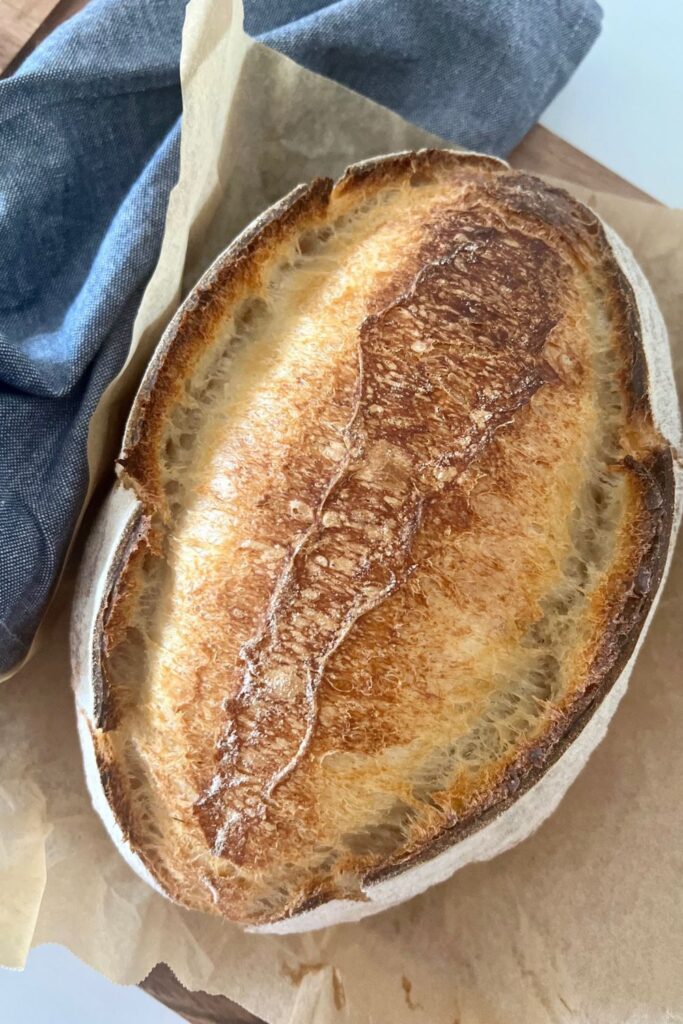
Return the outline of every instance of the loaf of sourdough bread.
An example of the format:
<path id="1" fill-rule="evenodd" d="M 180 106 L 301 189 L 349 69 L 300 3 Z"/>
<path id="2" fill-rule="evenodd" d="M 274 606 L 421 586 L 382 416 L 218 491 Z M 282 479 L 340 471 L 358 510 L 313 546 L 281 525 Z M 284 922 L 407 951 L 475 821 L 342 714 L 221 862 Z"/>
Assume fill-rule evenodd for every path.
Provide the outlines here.
<path id="1" fill-rule="evenodd" d="M 81 571 L 73 627 L 74 668 L 85 765 L 93 800 L 123 854 L 139 873 L 172 899 L 258 929 L 299 930 L 360 917 L 413 895 L 470 860 L 488 857 L 526 836 L 550 813 L 601 737 L 617 704 L 664 577 L 675 530 L 679 420 L 665 331 L 651 292 L 625 246 L 570 195 L 493 159 L 444 151 L 393 155 L 349 168 L 342 179 L 301 186 L 260 218 L 216 261 L 179 310 L 154 356 L 131 413 L 114 488 L 93 534 Z"/>

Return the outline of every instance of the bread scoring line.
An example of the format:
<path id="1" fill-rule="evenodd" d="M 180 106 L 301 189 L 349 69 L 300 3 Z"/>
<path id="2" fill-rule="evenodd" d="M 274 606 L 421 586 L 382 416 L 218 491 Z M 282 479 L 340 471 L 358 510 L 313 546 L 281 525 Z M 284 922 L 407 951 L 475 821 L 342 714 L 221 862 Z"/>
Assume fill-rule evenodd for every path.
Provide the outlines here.
<path id="1" fill-rule="evenodd" d="M 363 392 L 367 383 L 362 343 L 377 325 L 383 324 L 392 313 L 407 312 L 414 322 L 419 320 L 419 308 L 412 310 L 422 286 L 455 266 L 460 255 L 470 264 L 487 245 L 491 235 L 486 240 L 467 238 L 444 257 L 428 262 L 419 269 L 410 287 L 379 312 L 366 317 L 359 327 L 357 386 L 353 410 L 344 432 L 345 456 L 329 484 L 307 530 L 300 537 L 272 593 L 262 630 L 241 648 L 245 665 L 238 695 L 222 703 L 231 719 L 217 747 L 221 766 L 195 806 L 201 814 L 207 809 L 215 822 L 219 812 L 223 824 L 214 831 L 213 849 L 216 856 L 227 856 L 231 835 L 241 831 L 245 842 L 249 824 L 265 819 L 267 806 L 278 786 L 292 774 L 310 748 L 318 717 L 317 696 L 327 663 L 359 620 L 387 600 L 415 572 L 409 556 L 413 541 L 422 523 L 426 504 L 442 493 L 457 490 L 461 478 L 491 442 L 496 432 L 512 420 L 514 413 L 546 382 L 558 380 L 552 368 L 537 355 L 555 323 L 551 321 L 537 350 L 516 352 L 517 391 L 513 388 L 503 409 L 492 412 L 480 404 L 469 411 L 469 439 L 449 451 L 439 450 L 427 465 L 431 470 L 444 469 L 443 478 L 421 494 L 416 486 L 416 467 L 411 464 L 409 513 L 398 529 L 400 541 L 381 565 L 390 575 L 385 584 L 358 603 L 355 599 L 336 627 L 322 654 L 305 665 L 305 681 L 292 696 L 277 675 L 277 648 L 282 639 L 278 612 L 287 600 L 287 588 L 295 584 L 295 571 L 305 548 L 317 534 L 320 543 L 325 536 L 325 514 L 331 498 L 339 488 L 363 468 L 369 432 L 354 434 L 364 413 Z M 305 730 L 289 759 L 263 782 L 258 783 L 258 754 L 245 764 L 245 747 L 252 741 L 262 749 L 268 745 L 259 726 L 257 706 L 255 720 L 252 713 L 261 695 L 267 700 L 283 701 L 304 703 Z M 230 804 L 241 789 L 240 810 L 229 814 L 236 827 L 228 829 L 222 805 L 225 790 L 231 790 Z M 431 345 L 419 340 L 411 348 L 421 356 Z M 241 740 L 239 731 L 242 718 L 248 717 L 246 741 Z M 268 644 L 271 663 L 275 652 L 275 676 L 268 679 Z M 446 323 L 463 322 L 462 314 L 444 318 Z M 435 387 L 454 399 L 442 380 Z M 296 720 L 301 718 L 297 708 L 287 708 Z M 347 521 L 346 527 L 353 532 L 353 524 Z M 251 770 L 256 759 L 256 773 Z"/>

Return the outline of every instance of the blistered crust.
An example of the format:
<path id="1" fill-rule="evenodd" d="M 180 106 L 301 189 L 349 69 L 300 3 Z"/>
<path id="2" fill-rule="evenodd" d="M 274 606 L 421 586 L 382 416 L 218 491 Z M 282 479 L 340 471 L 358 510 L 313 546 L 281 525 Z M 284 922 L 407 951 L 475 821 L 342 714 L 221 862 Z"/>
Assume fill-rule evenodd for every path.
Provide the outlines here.
<path id="1" fill-rule="evenodd" d="M 102 659 L 95 738 L 108 799 L 147 866 L 174 898 L 249 922 L 287 918 L 339 897 L 363 899 L 362 888 L 410 869 L 489 823 L 528 791 L 574 741 L 619 676 L 632 651 L 661 579 L 670 539 L 673 504 L 673 455 L 651 425 L 647 372 L 633 293 L 612 256 L 597 218 L 565 194 L 527 176 L 507 173 L 497 160 L 434 152 L 402 155 L 350 169 L 336 186 L 324 181 L 294 193 L 216 263 L 172 325 L 137 400 L 122 458 L 123 481 L 134 487 L 145 509 L 114 571 L 96 642 Z M 158 451 L 169 415 L 228 310 L 261 285 L 264 266 L 304 231 L 325 226 L 331 200 L 344 210 L 406 178 L 417 187 L 435 178 L 468 188 L 466 209 L 449 211 L 423 231 L 415 258 L 377 288 L 359 330 L 356 373 L 340 370 L 338 396 L 345 413 L 340 452 L 320 460 L 312 494 L 296 493 L 307 518 L 266 589 L 270 594 L 264 620 L 246 639 L 226 690 L 213 758 L 204 758 L 192 777 L 198 794 L 194 810 L 210 856 L 261 874 L 268 859 L 268 837 L 283 830 L 286 817 L 309 808 L 286 802 L 273 808 L 273 796 L 316 755 L 319 692 L 326 669 L 350 633 L 415 578 L 417 538 L 422 560 L 437 558 L 442 532 L 466 535 L 472 523 L 469 488 L 478 473 L 502 472 L 499 438 L 539 392 L 563 385 L 581 395 L 581 366 L 566 371 L 556 358 L 545 358 L 544 346 L 566 311 L 566 292 L 573 287 L 566 254 L 587 274 L 600 274 L 600 303 L 607 307 L 619 352 L 619 385 L 628 415 L 631 451 L 612 468 L 626 483 L 630 541 L 591 610 L 594 637 L 580 686 L 559 703 L 544 733 L 491 773 L 488 790 L 474 794 L 449 825 L 415 837 L 369 868 L 363 858 L 343 860 L 344 882 L 310 879 L 270 916 L 231 897 L 229 884 L 207 874 L 203 880 L 211 899 L 204 905 L 192 878 L 184 882 L 168 849 L 157 864 L 145 834 L 146 821 L 131 804 L 123 771 L 105 741 L 133 700 L 108 682 L 107 663 L 127 630 L 144 578 L 145 553 L 161 551 L 168 512 Z M 380 722 L 377 751 L 384 749 L 392 733 L 391 719 Z"/>
<path id="2" fill-rule="evenodd" d="M 243 649 L 239 693 L 225 705 L 228 715 L 218 770 L 197 808 L 207 839 L 219 856 L 229 847 L 231 859 L 242 862 L 246 847 L 264 842 L 259 825 L 267 821 L 263 805 L 301 762 L 317 727 L 317 694 L 329 659 L 357 623 L 403 586 L 414 570 L 415 538 L 426 522 L 435 530 L 468 529 L 469 502 L 458 481 L 490 445 L 497 431 L 547 382 L 557 380 L 553 369 L 539 354 L 557 318 L 565 268 L 545 243 L 511 232 L 473 226 L 471 218 L 451 222 L 451 237 L 430 240 L 429 259 L 408 290 L 360 326 L 356 393 L 343 439 L 344 455 L 327 481 L 310 526 L 276 580 L 263 629 Z M 228 818 L 235 822 L 228 835 L 221 824 Z"/>

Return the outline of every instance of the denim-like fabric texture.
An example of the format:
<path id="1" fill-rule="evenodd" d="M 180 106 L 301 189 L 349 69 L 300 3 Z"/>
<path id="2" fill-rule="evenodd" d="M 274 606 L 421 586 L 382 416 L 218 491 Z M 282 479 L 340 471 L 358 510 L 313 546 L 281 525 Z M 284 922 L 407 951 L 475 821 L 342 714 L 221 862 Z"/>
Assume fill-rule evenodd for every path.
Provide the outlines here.
<path id="1" fill-rule="evenodd" d="M 103 391 L 125 361 L 136 311 L 160 248 L 169 191 L 177 178 L 180 110 L 179 57 L 184 5 L 163 0 L 97 0 L 59 29 L 28 59 L 15 76 L 0 83 L 0 515 L 0 671 L 8 670 L 25 655 L 58 573 L 87 487 L 86 441 L 88 421 Z"/>
<path id="2" fill-rule="evenodd" d="M 245 30 L 310 69 L 327 76 L 396 111 L 423 128 L 470 149 L 505 156 L 528 131 L 557 92 L 564 85 L 599 33 L 602 11 L 593 0 L 341 0 L 327 4 L 318 0 L 245 0 Z"/>
<path id="3" fill-rule="evenodd" d="M 125 361 L 137 308 L 160 249 L 167 201 L 178 171 L 181 100 L 178 65 L 185 0 L 92 0 L 83 12 L 57 30 L 25 63 L 13 78 L 0 82 L 0 608 L 0 673 L 9 669 L 25 655 L 61 565 L 87 486 L 86 442 L 88 421 L 103 390 Z M 504 153 L 524 134 L 585 53 L 599 30 L 600 10 L 592 0 L 350 0 L 327 4 L 305 0 L 246 0 L 246 29 L 311 69 L 333 77 L 429 129 L 463 145 Z"/>

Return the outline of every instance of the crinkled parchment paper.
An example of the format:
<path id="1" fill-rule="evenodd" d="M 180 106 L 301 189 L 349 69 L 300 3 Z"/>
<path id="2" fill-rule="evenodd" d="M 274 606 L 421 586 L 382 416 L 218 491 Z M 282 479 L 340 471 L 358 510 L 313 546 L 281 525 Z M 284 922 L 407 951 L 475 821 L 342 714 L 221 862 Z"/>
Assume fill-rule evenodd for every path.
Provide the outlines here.
<path id="1" fill-rule="evenodd" d="M 531 839 L 491 862 L 476 864 L 408 904 L 365 921 L 298 937 L 249 936 L 219 920 L 178 909 L 146 887 L 124 864 L 90 807 L 81 772 L 67 657 L 69 573 L 50 612 L 42 646 L 29 665 L 0 689 L 0 963 L 20 968 L 32 944 L 58 941 L 116 982 L 136 983 L 159 961 L 166 961 L 186 987 L 225 994 L 271 1022 L 409 1022 L 413 1024 L 546 1024 L 550 1021 L 616 1024 L 683 1021 L 683 685 L 683 559 L 679 555 L 626 696 L 605 740 L 558 810 Z M 182 65 L 185 108 L 180 181 L 171 198 L 162 253 L 138 315 L 129 367 L 110 389 L 92 427 L 92 468 L 109 466 L 123 413 L 148 354 L 179 298 L 236 232 L 264 207 L 302 179 L 340 172 L 346 163 L 372 154 L 429 144 L 432 138 L 382 109 L 244 39 L 237 4 L 190 0 L 184 38 Z M 616 228 L 635 251 L 654 287 L 669 325 L 679 378 L 683 359 L 683 214 L 575 189 Z"/>

